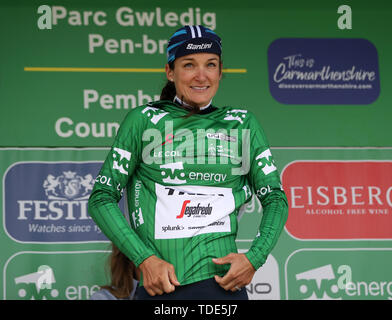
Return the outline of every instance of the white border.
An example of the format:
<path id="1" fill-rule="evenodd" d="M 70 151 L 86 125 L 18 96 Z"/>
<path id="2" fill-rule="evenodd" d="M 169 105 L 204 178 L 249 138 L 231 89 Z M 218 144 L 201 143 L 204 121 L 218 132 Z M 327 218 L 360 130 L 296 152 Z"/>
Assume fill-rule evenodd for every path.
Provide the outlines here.
<path id="1" fill-rule="evenodd" d="M 15 253 L 9 257 L 4 265 L 3 272 L 3 300 L 6 300 L 6 270 L 8 266 L 8 265 L 16 256 L 24 254 L 47 254 L 45 255 L 52 254 L 76 254 L 97 253 L 109 253 L 112 251 L 110 250 L 86 250 L 82 251 L 78 250 L 80 251 L 22 251 Z"/>
<path id="2" fill-rule="evenodd" d="M 303 251 L 392 251 L 392 248 L 302 248 L 294 251 L 288 256 L 285 262 L 284 267 L 285 284 L 285 288 L 286 300 L 289 300 L 288 293 L 288 283 L 287 266 L 290 259 L 296 254 Z"/>
<path id="3" fill-rule="evenodd" d="M 334 239 L 323 239 L 315 238 L 307 239 L 299 238 L 290 233 L 285 223 L 284 228 L 287 234 L 292 238 L 299 241 L 318 241 L 322 242 L 327 241 L 388 241 L 392 240 L 392 238 L 372 238 L 368 239 L 362 238 L 354 238 L 338 239 L 340 238 Z M 284 172 L 290 165 L 301 162 L 357 162 L 376 162 L 374 163 L 385 162 L 392 163 L 392 160 L 373 160 L 375 159 L 367 160 L 366 159 L 360 160 L 336 160 L 330 159 L 328 160 L 295 160 L 288 163 L 284 166 L 281 172 L 280 176 L 282 184 L 284 187 L 283 178 L 283 174 Z M 290 209 L 290 203 L 289 205 L 289 211 Z"/>
<path id="4" fill-rule="evenodd" d="M 2 197 L 3 203 L 2 207 L 3 211 L 3 229 L 6 235 L 12 240 L 18 243 L 27 244 L 45 244 L 49 245 L 64 244 L 77 244 L 100 243 L 109 243 L 110 241 L 101 240 L 93 241 L 70 241 L 66 242 L 62 241 L 47 242 L 27 241 L 21 241 L 16 239 L 10 235 L 6 227 L 5 218 L 6 218 L 5 201 L 5 179 L 8 172 L 15 166 L 21 164 L 28 164 L 32 163 L 43 164 L 52 164 L 71 163 L 78 164 L 99 163 L 103 164 L 104 160 L 91 160 L 89 161 L 22 161 L 14 162 L 5 170 L 3 174 L 2 185 L 3 190 L 2 191 Z"/>

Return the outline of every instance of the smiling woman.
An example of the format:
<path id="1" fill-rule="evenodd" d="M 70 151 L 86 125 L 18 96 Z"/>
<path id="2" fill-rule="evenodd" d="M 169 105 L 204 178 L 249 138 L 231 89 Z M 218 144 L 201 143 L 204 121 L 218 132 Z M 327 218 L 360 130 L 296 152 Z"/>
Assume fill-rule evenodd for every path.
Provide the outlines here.
<path id="1" fill-rule="evenodd" d="M 215 32 L 201 25 L 190 25 L 178 29 L 169 40 L 167 48 L 167 61 L 165 68 L 167 82 L 161 93 L 160 100 L 137 107 L 130 111 L 119 128 L 116 138 L 99 174 L 111 180 L 110 186 L 99 180 L 95 184 L 90 197 L 88 211 L 103 232 L 140 270 L 142 275 L 136 295 L 140 300 L 169 299 L 197 299 L 248 300 L 247 291 L 243 288 L 251 282 L 256 270 L 262 266 L 276 243 L 287 219 L 287 199 L 281 187 L 280 177 L 263 131 L 252 112 L 232 106 L 216 107 L 212 101 L 218 89 L 222 74 L 221 39 Z M 260 190 L 255 194 L 263 207 L 263 215 L 258 234 L 248 252 L 239 254 L 236 244 L 239 212 L 251 201 L 252 190 Z M 128 215 L 131 228 L 117 205 L 125 188 L 128 201 Z M 237 161 L 227 161 L 229 156 Z"/>

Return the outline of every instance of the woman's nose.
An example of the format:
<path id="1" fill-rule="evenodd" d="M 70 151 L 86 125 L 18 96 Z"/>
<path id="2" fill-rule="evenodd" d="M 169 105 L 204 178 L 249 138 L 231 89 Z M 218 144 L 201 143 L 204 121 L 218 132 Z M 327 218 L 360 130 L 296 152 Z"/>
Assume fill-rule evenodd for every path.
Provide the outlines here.
<path id="1" fill-rule="evenodd" d="M 197 67 L 196 76 L 196 80 L 197 80 L 201 82 L 206 80 L 207 79 L 206 72 L 205 68 L 201 67 L 199 67 L 198 69 Z"/>

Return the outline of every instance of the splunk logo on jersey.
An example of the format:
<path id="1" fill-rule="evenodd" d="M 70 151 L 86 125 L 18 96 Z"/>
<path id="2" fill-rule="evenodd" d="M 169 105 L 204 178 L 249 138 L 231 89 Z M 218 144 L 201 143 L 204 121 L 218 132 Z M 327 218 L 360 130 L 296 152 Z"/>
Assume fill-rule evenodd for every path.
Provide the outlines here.
<path id="1" fill-rule="evenodd" d="M 87 211 L 88 198 L 95 182 L 94 178 L 100 169 L 101 162 L 27 162 L 13 164 L 7 169 L 3 179 L 4 201 L 4 227 L 8 235 L 16 241 L 27 242 L 73 242 L 102 240 L 106 239 L 90 217 Z"/>
<path id="2" fill-rule="evenodd" d="M 181 211 L 180 214 L 175 218 L 180 219 L 184 217 L 184 215 L 191 218 L 191 216 L 196 217 L 205 217 L 212 214 L 212 208 L 209 202 L 206 206 L 201 205 L 200 201 L 197 205 L 191 205 L 191 201 L 189 200 L 185 200 L 182 205 Z"/>

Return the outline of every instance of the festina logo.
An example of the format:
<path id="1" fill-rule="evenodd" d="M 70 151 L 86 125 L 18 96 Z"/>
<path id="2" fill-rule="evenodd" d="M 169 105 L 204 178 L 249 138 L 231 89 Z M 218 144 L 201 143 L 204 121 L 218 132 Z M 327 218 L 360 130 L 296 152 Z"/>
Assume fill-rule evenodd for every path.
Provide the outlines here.
<path id="1" fill-rule="evenodd" d="M 77 216 L 79 220 L 85 220 L 90 219 L 87 212 L 87 206 L 88 198 L 94 184 L 93 176 L 90 174 L 82 176 L 73 171 L 64 171 L 62 175 L 56 177 L 50 173 L 42 184 L 48 200 L 17 200 L 19 212 L 17 220 L 27 220 L 29 216 L 33 216 L 33 220 L 58 220 L 64 217 L 65 220 L 73 220 L 77 219 L 75 212 L 78 212 Z"/>
<path id="2" fill-rule="evenodd" d="M 180 219 L 184 217 L 184 215 L 188 217 L 193 216 L 199 217 L 203 217 L 207 215 L 211 215 L 212 211 L 212 207 L 211 207 L 209 202 L 207 206 L 201 206 L 200 202 L 195 206 L 188 206 L 188 205 L 191 201 L 186 199 L 183 203 L 180 214 L 175 218 Z"/>

